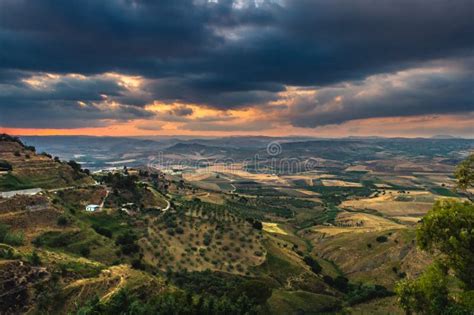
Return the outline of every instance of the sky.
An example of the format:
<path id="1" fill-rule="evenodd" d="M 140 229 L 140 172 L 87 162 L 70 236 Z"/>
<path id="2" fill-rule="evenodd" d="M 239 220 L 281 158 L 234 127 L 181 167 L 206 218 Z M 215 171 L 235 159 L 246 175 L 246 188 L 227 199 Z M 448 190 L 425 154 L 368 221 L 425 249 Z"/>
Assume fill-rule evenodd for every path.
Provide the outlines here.
<path id="1" fill-rule="evenodd" d="M 429 137 L 435 135 L 449 135 L 474 138 L 474 1 L 470 0 L 112 0 L 0 0 L 0 132 L 21 135 L 81 135 L 136 136 L 164 135 L 229 136 L 241 135 L 342 137 L 347 136 L 378 136 Z"/>

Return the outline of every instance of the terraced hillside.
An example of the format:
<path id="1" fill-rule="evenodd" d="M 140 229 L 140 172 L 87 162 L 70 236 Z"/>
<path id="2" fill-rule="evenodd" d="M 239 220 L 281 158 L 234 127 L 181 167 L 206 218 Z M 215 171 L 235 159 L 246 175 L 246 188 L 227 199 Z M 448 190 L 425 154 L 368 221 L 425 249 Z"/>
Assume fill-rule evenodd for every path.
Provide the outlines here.
<path id="1" fill-rule="evenodd" d="M 24 145 L 18 139 L 4 135 L 0 135 L 0 191 L 17 190 L 31 188 L 43 188 L 48 189 L 55 188 L 59 188 L 93 183 L 92 179 L 79 169 L 75 169 L 66 163 L 54 159 L 50 156 L 46 154 L 37 154 L 34 147 L 29 147 Z"/>

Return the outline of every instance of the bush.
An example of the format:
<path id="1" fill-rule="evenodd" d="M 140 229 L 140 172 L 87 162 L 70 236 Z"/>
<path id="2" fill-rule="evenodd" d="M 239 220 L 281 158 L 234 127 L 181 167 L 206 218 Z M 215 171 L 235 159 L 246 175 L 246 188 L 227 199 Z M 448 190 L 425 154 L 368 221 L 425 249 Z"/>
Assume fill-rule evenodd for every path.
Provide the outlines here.
<path id="1" fill-rule="evenodd" d="M 9 230 L 9 226 L 8 226 L 4 224 L 0 223 L 0 242 L 4 242 L 3 241 Z"/>
<path id="2" fill-rule="evenodd" d="M 263 229 L 263 226 L 261 222 L 253 218 L 249 218 L 245 219 L 251 224 L 254 229 L 261 230 Z"/>
<path id="3" fill-rule="evenodd" d="M 388 238 L 384 235 L 380 235 L 382 236 L 378 236 L 376 239 L 377 242 L 382 243 L 387 242 L 388 240 Z"/>
<path id="4" fill-rule="evenodd" d="M 82 247 L 80 250 L 80 254 L 85 257 L 88 257 L 90 254 L 90 249 L 87 247 Z"/>
<path id="5" fill-rule="evenodd" d="M 204 238 L 203 242 L 205 246 L 209 246 L 211 242 L 212 238 L 210 234 L 209 233 L 205 233 L 204 236 Z"/>
<path id="6" fill-rule="evenodd" d="M 0 224 L 0 243 L 5 243 L 14 246 L 19 246 L 24 244 L 24 234 L 21 232 L 16 232 L 18 233 L 12 232 L 10 231 L 10 227 L 4 224 Z"/>
<path id="7" fill-rule="evenodd" d="M 131 264 L 131 265 L 133 269 L 143 270 L 144 268 L 144 266 L 141 260 L 139 259 L 134 259 Z"/>
<path id="8" fill-rule="evenodd" d="M 130 232 L 126 232 L 118 237 L 116 241 L 116 244 L 121 246 L 121 252 L 126 255 L 130 255 L 139 251 L 139 247 L 136 243 L 137 237 L 136 235 Z"/>
<path id="9" fill-rule="evenodd" d="M 2 169 L 8 171 L 12 171 L 12 169 L 13 169 L 11 164 L 6 161 L 2 160 L 0 160 L 0 169 Z"/>
<path id="10" fill-rule="evenodd" d="M 376 298 L 380 298 L 390 296 L 394 294 L 386 289 L 384 286 L 378 285 L 365 285 L 361 284 L 359 285 L 352 285 L 351 289 L 347 296 L 349 305 L 352 305 L 368 301 Z"/>
<path id="11" fill-rule="evenodd" d="M 113 234 L 111 230 L 105 227 L 103 227 L 95 224 L 91 226 L 93 227 L 92 228 L 99 234 L 106 237 L 111 238 Z"/>
<path id="12" fill-rule="evenodd" d="M 75 160 L 70 160 L 67 164 L 76 172 L 80 172 L 81 170 L 81 165 L 74 161 Z"/>
<path id="13" fill-rule="evenodd" d="M 344 292 L 348 292 L 347 291 L 349 287 L 349 282 L 347 278 L 343 276 L 337 276 L 337 277 L 333 279 L 333 287 L 334 287 L 340 291 Z"/>
<path id="14" fill-rule="evenodd" d="M 57 224 L 60 226 L 64 226 L 68 225 L 69 221 L 67 217 L 65 216 L 60 216 L 57 220 Z"/>
<path id="15" fill-rule="evenodd" d="M 3 242 L 10 245 L 15 246 L 19 246 L 24 244 L 24 235 L 22 232 L 14 233 L 10 232 L 4 237 Z"/>
<path id="16" fill-rule="evenodd" d="M 19 255 L 15 253 L 15 251 L 11 248 L 0 248 L 0 258 L 7 259 L 15 259 L 19 258 Z"/>
<path id="17" fill-rule="evenodd" d="M 139 252 L 139 246 L 136 244 L 123 244 L 125 245 L 121 245 L 121 252 L 125 255 L 131 255 L 135 253 Z"/>
<path id="18" fill-rule="evenodd" d="M 311 268 L 312 272 L 316 273 L 317 274 L 321 272 L 322 270 L 322 268 L 319 263 L 310 256 L 306 255 L 303 259 L 306 264 Z"/>
<path id="19" fill-rule="evenodd" d="M 272 288 L 265 282 L 257 280 L 249 280 L 244 282 L 239 285 L 234 293 L 237 299 L 238 296 L 244 295 L 253 300 L 258 304 L 263 304 L 271 297 L 272 293 Z"/>
<path id="20" fill-rule="evenodd" d="M 33 251 L 31 255 L 28 257 L 28 261 L 34 266 L 40 266 L 42 263 L 41 259 L 37 253 L 36 251 Z"/>

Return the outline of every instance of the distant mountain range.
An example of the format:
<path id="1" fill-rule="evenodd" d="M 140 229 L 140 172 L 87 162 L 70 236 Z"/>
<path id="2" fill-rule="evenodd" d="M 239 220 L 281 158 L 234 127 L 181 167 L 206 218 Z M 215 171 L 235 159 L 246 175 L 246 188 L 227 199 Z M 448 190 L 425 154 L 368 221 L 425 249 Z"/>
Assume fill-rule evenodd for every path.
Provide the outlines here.
<path id="1" fill-rule="evenodd" d="M 272 143 L 278 143 L 282 151 L 277 153 L 279 158 L 319 158 L 349 161 L 378 159 L 382 156 L 406 156 L 443 157 L 458 161 L 474 148 L 474 140 L 457 138 L 445 136 L 437 136 L 433 138 L 392 138 L 370 137 L 355 137 L 332 139 L 293 137 L 245 137 L 201 138 L 183 139 L 172 137 L 155 138 L 154 140 L 140 138 L 112 137 L 58 136 L 52 136 L 44 137 L 21 137 L 26 144 L 35 146 L 39 152 L 48 152 L 65 160 L 75 160 L 91 170 L 113 167 L 146 165 L 150 159 L 164 153 L 164 159 L 169 158 L 174 160 L 187 159 L 191 156 L 206 158 L 224 157 L 238 161 L 244 160 L 257 154 L 262 157 L 268 156 L 267 146 Z"/>

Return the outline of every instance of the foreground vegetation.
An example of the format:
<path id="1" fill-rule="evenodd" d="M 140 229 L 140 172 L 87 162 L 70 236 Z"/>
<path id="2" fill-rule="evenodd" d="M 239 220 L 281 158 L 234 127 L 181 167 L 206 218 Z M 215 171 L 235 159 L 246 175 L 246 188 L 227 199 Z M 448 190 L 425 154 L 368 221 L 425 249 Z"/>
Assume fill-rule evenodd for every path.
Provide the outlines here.
<path id="1" fill-rule="evenodd" d="M 216 173 L 204 180 L 216 182 L 223 187 L 221 191 L 205 190 L 207 186 L 187 182 L 180 177 L 142 169 L 137 170 L 121 169 L 114 172 L 91 175 L 74 162 L 60 162 L 43 155 L 48 161 L 48 177 L 60 179 L 65 168 L 78 177 L 70 182 L 54 182 L 56 190 L 44 185 L 45 190 L 34 196 L 22 195 L 0 199 L 0 293 L 0 308 L 4 313 L 73 314 L 314 314 L 379 313 L 468 314 L 473 310 L 474 264 L 473 251 L 474 208 L 471 201 L 473 156 L 455 170 L 460 189 L 449 194 L 432 188 L 451 190 L 427 180 L 434 174 L 411 176 L 388 176 L 362 171 L 345 171 L 332 165 L 332 174 L 317 172 L 261 176 L 261 182 L 247 170 L 233 176 L 231 185 L 225 174 Z M 2 179 L 30 170 L 29 180 L 35 182 L 41 176 L 35 154 L 15 138 L 4 137 L 4 159 L 0 165 L 5 170 Z M 450 176 L 437 174 L 434 180 L 449 183 Z M 88 204 L 102 205 L 94 212 L 84 210 Z M 21 146 L 19 158 L 10 148 Z M 16 161 L 22 159 L 21 169 Z"/>
<path id="2" fill-rule="evenodd" d="M 471 201 L 462 203 L 451 200 L 443 200 L 437 202 L 424 218 L 417 230 L 417 240 L 421 249 L 428 251 L 435 257 L 435 262 L 418 278 L 399 282 L 396 289 L 402 307 L 408 313 L 414 312 L 424 314 L 471 314 L 474 309 L 474 205 Z M 474 187 L 474 155 L 471 155 L 468 159 L 459 165 L 456 171 L 459 187 L 465 190 Z"/>

